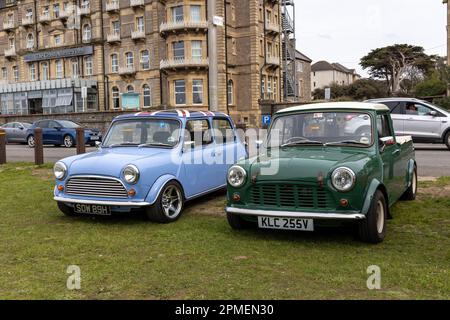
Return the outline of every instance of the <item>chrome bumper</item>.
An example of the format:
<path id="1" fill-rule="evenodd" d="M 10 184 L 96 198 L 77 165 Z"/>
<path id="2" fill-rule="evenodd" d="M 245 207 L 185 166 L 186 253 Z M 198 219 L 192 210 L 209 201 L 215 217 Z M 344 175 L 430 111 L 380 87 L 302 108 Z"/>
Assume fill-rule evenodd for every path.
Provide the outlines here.
<path id="1" fill-rule="evenodd" d="M 365 219 L 365 215 L 359 213 L 345 214 L 332 213 L 310 212 L 283 211 L 258 210 L 244 209 L 239 208 L 227 207 L 225 212 L 240 215 L 260 216 L 271 217 L 281 217 L 298 218 L 321 219 L 351 220 L 360 220 Z"/>
<path id="2" fill-rule="evenodd" d="M 111 206 L 136 207 L 140 207 L 149 206 L 152 204 L 145 202 L 128 202 L 106 201 L 88 200 L 72 199 L 60 197 L 55 196 L 54 199 L 55 201 L 59 202 L 75 204 L 81 204 L 102 205 Z"/>

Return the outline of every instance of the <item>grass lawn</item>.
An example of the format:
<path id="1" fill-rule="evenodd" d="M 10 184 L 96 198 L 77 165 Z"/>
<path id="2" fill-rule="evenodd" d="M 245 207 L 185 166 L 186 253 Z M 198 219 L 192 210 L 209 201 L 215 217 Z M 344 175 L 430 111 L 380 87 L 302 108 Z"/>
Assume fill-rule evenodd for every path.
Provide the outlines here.
<path id="1" fill-rule="evenodd" d="M 394 219 L 388 222 L 388 236 L 384 243 L 375 246 L 358 242 L 347 230 L 340 228 L 327 229 L 312 233 L 276 232 L 257 230 L 235 232 L 229 228 L 223 212 L 225 202 L 224 195 L 219 193 L 190 204 L 180 220 L 171 225 L 160 225 L 147 222 L 139 215 L 108 218 L 68 218 L 60 213 L 52 199 L 53 182 L 50 167 L 36 167 L 25 164 L 13 164 L 0 167 L 0 299 L 287 299 L 418 299 L 450 299 L 450 178 L 442 178 L 435 182 L 427 182 L 420 185 L 420 195 L 416 202 L 399 202 L 393 209 Z M 66 288 L 68 265 L 78 265 L 81 269 L 81 290 L 71 291 Z M 381 269 L 381 290 L 368 290 L 366 286 L 368 275 L 366 271 L 369 265 L 378 265 Z"/>

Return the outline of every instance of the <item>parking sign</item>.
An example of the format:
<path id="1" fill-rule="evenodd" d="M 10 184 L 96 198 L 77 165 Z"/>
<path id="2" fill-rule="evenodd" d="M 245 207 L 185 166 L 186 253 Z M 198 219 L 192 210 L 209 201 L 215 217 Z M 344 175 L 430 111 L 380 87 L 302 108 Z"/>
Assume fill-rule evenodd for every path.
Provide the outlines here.
<path id="1" fill-rule="evenodd" d="M 269 126 L 267 125 L 270 125 L 271 121 L 271 115 L 262 115 L 262 123 L 263 127 L 265 125 Z"/>

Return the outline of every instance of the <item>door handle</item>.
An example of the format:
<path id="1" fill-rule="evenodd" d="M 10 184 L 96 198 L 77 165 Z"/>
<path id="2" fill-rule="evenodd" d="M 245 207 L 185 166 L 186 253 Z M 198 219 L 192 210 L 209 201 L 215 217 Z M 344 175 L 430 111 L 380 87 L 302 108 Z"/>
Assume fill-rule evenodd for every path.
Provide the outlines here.
<path id="1" fill-rule="evenodd" d="M 391 154 L 395 155 L 395 156 L 400 154 L 400 150 L 398 149 L 392 152 L 394 153 Z"/>

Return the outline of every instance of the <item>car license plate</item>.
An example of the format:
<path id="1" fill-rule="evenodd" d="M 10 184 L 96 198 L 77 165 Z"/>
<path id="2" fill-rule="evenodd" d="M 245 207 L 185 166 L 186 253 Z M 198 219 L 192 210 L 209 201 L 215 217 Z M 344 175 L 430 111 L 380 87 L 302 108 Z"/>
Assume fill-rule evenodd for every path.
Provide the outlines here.
<path id="1" fill-rule="evenodd" d="M 258 222 L 259 228 L 268 229 L 294 230 L 301 231 L 314 231 L 314 224 L 312 219 L 291 218 L 271 217 L 262 217 L 258 217 Z"/>
<path id="2" fill-rule="evenodd" d="M 101 205 L 78 204 L 77 204 L 75 204 L 74 209 L 75 213 L 82 214 L 100 215 L 107 216 L 111 215 L 111 212 L 110 207 Z"/>
<path id="3" fill-rule="evenodd" d="M 91 140 L 95 140 L 93 141 L 98 140 L 99 140 L 99 136 L 91 136 Z"/>

